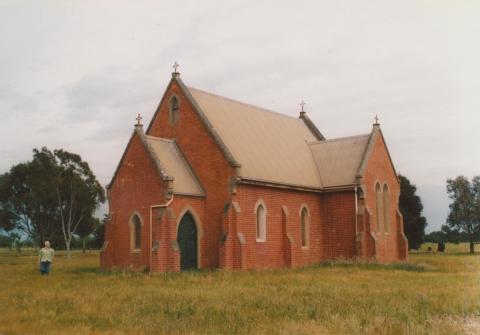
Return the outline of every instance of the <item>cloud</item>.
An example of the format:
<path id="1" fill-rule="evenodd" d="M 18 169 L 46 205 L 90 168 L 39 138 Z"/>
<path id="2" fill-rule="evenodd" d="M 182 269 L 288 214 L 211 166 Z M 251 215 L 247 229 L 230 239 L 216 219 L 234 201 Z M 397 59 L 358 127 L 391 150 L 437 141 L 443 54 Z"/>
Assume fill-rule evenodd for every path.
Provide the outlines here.
<path id="1" fill-rule="evenodd" d="M 373 117 L 378 114 L 397 168 L 417 185 L 432 225 L 439 225 L 447 209 L 444 186 L 446 178 L 461 174 L 479 174 L 480 152 L 476 146 L 480 139 L 476 126 L 479 122 L 480 50 L 476 39 L 480 34 L 480 6 L 473 2 L 434 2 L 404 1 L 400 2 L 316 1 L 278 2 L 212 1 L 143 2 L 104 2 L 100 3 L 43 1 L 39 3 L 5 2 L 0 3 L 0 30 L 7 32 L 0 42 L 0 72 L 2 76 L 0 83 L 0 142 L 0 172 L 31 156 L 31 148 L 46 145 L 52 148 L 62 147 L 80 154 L 88 161 L 103 183 L 108 182 L 130 136 L 136 114 L 141 113 L 146 124 L 150 120 L 170 78 L 171 64 L 177 59 L 185 84 L 291 115 L 298 115 L 299 101 L 306 100 L 308 114 L 328 138 L 369 132 Z"/>

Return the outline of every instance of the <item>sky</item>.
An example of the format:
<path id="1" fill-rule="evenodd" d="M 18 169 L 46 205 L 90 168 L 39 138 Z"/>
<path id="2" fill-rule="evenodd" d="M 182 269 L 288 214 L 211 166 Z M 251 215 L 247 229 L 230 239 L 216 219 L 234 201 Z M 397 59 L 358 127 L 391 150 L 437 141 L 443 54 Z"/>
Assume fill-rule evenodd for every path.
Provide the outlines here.
<path id="1" fill-rule="evenodd" d="M 173 62 L 178 61 L 182 80 L 188 85 L 292 116 L 298 115 L 300 101 L 305 100 L 307 113 L 327 139 L 370 132 L 375 115 L 378 117 L 397 171 L 406 176 L 417 186 L 428 222 L 427 231 L 438 230 L 447 218 L 449 201 L 446 191 L 446 180 L 461 174 L 470 177 L 480 174 L 480 126 L 480 2 L 475 0 L 389 1 L 245 1 L 0 1 L 0 173 L 7 172 L 12 165 L 31 159 L 33 148 L 63 149 L 80 154 L 87 161 L 103 186 L 109 182 L 131 134 L 137 113 L 143 116 L 145 125 L 149 122 L 171 77 Z"/>

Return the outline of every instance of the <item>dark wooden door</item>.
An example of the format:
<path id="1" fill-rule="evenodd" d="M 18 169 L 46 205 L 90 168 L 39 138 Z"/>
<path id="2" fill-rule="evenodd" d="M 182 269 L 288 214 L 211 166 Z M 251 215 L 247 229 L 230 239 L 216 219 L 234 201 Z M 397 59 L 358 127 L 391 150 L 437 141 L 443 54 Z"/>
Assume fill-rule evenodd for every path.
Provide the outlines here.
<path id="1" fill-rule="evenodd" d="M 197 250 L 197 231 L 195 223 L 193 218 L 190 213 L 186 213 L 181 220 L 178 229 L 177 240 L 179 245 L 180 251 L 180 260 L 181 270 L 197 269 Z"/>

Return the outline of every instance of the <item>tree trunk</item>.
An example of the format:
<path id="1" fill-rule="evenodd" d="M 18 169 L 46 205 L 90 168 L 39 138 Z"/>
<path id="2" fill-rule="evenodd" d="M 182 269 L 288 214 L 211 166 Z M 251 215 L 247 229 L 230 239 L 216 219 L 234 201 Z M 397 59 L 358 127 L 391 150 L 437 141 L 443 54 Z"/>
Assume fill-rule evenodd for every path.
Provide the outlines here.
<path id="1" fill-rule="evenodd" d="M 470 243 L 469 241 L 469 244 L 470 254 L 474 254 L 475 250 L 474 251 L 475 247 L 475 243 L 471 241 Z"/>
<path id="2" fill-rule="evenodd" d="M 86 243 L 85 238 L 82 239 L 83 245 L 83 250 L 82 251 L 84 255 L 86 251 Z"/>
<path id="3" fill-rule="evenodd" d="M 66 243 L 66 253 L 67 259 L 71 259 L 70 245 L 70 241 L 69 241 L 67 242 Z"/>

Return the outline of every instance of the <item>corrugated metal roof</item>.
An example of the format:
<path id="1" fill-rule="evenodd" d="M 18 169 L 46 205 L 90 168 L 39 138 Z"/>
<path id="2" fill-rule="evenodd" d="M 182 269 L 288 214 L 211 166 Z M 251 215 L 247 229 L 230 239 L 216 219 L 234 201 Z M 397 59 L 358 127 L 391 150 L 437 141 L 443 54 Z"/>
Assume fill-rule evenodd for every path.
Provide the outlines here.
<path id="1" fill-rule="evenodd" d="M 239 173 L 240 177 L 247 179 L 313 188 L 321 188 L 321 182 L 313 156 L 306 142 L 317 140 L 302 120 L 222 97 L 193 88 L 188 88 L 196 102 L 237 162 L 241 164 Z"/>
<path id="2" fill-rule="evenodd" d="M 349 185 L 354 184 L 356 175 L 358 172 L 371 134 L 362 135 L 309 143 L 310 148 L 318 168 L 324 187 L 331 187 Z"/>
<path id="3" fill-rule="evenodd" d="M 163 171 L 169 176 L 174 178 L 173 185 L 173 193 L 178 194 L 199 195 L 199 196 L 204 194 L 203 190 L 180 150 L 174 141 L 166 139 L 145 135 L 147 143 L 155 157 L 159 162 Z"/>

